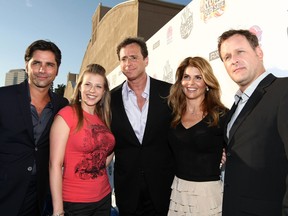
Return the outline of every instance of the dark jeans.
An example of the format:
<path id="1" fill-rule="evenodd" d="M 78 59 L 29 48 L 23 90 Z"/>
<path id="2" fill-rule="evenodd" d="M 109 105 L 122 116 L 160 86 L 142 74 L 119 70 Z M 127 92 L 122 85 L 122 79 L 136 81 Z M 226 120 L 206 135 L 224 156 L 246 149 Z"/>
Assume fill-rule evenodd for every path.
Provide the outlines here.
<path id="1" fill-rule="evenodd" d="M 111 193 L 110 193 L 101 200 L 97 202 L 89 203 L 80 203 L 68 202 L 64 202 L 64 207 L 65 215 L 72 216 L 110 216 L 111 208 Z"/>

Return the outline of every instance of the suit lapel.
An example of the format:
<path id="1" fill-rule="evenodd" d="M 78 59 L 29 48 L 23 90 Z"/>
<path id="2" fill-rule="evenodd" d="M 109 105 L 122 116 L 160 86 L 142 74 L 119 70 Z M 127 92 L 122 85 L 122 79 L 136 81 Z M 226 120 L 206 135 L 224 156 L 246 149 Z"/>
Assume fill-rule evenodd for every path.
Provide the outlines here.
<path id="1" fill-rule="evenodd" d="M 242 123 L 247 117 L 259 102 L 262 98 L 266 91 L 265 92 L 265 88 L 271 84 L 276 78 L 274 75 L 270 74 L 269 74 L 261 81 L 250 97 L 238 116 L 230 130 L 229 134 L 229 138 L 228 143 L 229 143 L 237 130 Z M 230 118 L 232 117 L 230 116 L 229 116 Z"/>
<path id="2" fill-rule="evenodd" d="M 153 88 L 156 88 L 153 78 L 150 77 L 150 82 L 149 97 L 148 110 L 146 123 L 144 132 L 143 137 L 142 145 L 143 144 L 144 144 L 149 136 L 150 131 L 153 130 L 154 130 L 153 127 L 154 126 L 153 121 L 157 119 L 157 116 L 154 116 L 154 113 L 157 109 L 157 104 L 155 107 L 154 101 L 157 101 L 156 95 L 152 93 L 158 92 Z"/>
<path id="3" fill-rule="evenodd" d="M 20 111 L 22 114 L 23 119 L 25 124 L 28 131 L 28 133 L 32 140 L 34 141 L 33 125 L 32 121 L 31 112 L 29 95 L 28 90 L 28 85 L 27 81 L 23 82 L 24 83 L 19 84 L 17 95 L 19 103 Z"/>
<path id="4" fill-rule="evenodd" d="M 227 128 L 228 124 L 232 117 L 232 116 L 234 113 L 237 107 L 236 103 L 234 101 L 233 105 L 227 115 L 227 116 L 224 129 L 224 137 L 226 144 L 228 141 L 228 137 L 226 136 L 227 132 Z"/>
<path id="5" fill-rule="evenodd" d="M 156 135 L 153 133 L 157 130 L 155 122 L 159 120 L 159 113 L 161 116 L 163 108 L 163 103 L 165 102 L 161 100 L 161 97 L 165 97 L 165 95 L 160 95 L 160 93 L 158 89 L 160 84 L 154 79 L 150 76 L 150 81 L 149 100 L 149 104 L 146 124 L 144 133 L 143 138 L 142 144 L 145 145 L 145 144 L 150 142 L 150 138 Z M 169 106 L 167 105 L 169 104 L 165 105 L 164 106 Z"/>

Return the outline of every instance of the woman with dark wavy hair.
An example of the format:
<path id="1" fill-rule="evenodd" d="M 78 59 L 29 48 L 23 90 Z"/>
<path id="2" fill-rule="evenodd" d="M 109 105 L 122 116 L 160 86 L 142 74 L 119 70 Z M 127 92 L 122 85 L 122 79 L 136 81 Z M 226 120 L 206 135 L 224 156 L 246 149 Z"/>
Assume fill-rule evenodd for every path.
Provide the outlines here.
<path id="1" fill-rule="evenodd" d="M 173 119 L 171 123 L 171 131 L 169 134 L 169 143 L 175 158 L 176 166 L 176 175 L 173 182 L 169 211 L 168 216 L 191 215 L 221 215 L 222 207 L 222 183 L 220 179 L 220 166 L 223 147 L 223 128 L 225 116 L 227 109 L 222 103 L 220 99 L 220 87 L 218 82 L 208 61 L 201 57 L 186 57 L 180 64 L 176 72 L 176 81 L 171 87 L 168 99 L 168 103 L 172 109 L 173 115 Z"/>

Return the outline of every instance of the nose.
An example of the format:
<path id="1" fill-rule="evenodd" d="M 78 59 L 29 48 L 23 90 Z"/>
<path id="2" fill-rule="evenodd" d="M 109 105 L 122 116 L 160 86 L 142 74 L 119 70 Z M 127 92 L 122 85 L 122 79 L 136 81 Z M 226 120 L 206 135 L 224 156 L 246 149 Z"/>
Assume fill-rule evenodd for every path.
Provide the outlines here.
<path id="1" fill-rule="evenodd" d="M 91 92 L 95 92 L 96 86 L 92 85 L 89 91 Z"/>
<path id="2" fill-rule="evenodd" d="M 125 69 L 129 69 L 129 68 L 131 65 L 131 60 L 127 59 L 124 63 L 124 67 Z"/>
<path id="3" fill-rule="evenodd" d="M 195 80 L 192 78 L 191 78 L 187 81 L 188 85 L 193 85 Z"/>
<path id="4" fill-rule="evenodd" d="M 232 60 L 232 65 L 235 65 L 239 63 L 239 61 L 237 57 L 233 57 Z"/>
<path id="5" fill-rule="evenodd" d="M 132 59 L 128 58 L 127 58 L 124 63 L 127 67 L 128 66 L 131 65 L 132 61 Z"/>
<path id="6" fill-rule="evenodd" d="M 44 72 L 45 70 L 45 68 L 42 64 L 39 68 L 39 72 Z"/>

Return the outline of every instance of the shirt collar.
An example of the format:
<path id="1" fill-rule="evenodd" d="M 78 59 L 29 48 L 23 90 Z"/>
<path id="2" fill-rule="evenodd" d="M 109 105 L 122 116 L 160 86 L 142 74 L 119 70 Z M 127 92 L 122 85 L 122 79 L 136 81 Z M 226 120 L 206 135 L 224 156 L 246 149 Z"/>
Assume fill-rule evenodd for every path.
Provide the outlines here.
<path id="1" fill-rule="evenodd" d="M 260 75 L 257 79 L 253 81 L 249 87 L 243 92 L 239 89 L 238 90 L 236 93 L 235 97 L 234 95 L 235 102 L 239 102 L 238 101 L 241 97 L 242 101 L 239 103 L 245 103 L 249 98 L 252 94 L 259 84 L 269 73 L 266 71 Z"/>
<path id="2" fill-rule="evenodd" d="M 52 93 L 51 89 L 49 89 L 48 92 L 50 99 L 49 104 L 48 102 L 48 107 L 51 108 L 53 108 L 53 104 L 52 101 L 54 97 L 54 95 Z M 31 97 L 29 85 L 27 78 L 25 81 L 26 83 L 26 88 L 28 95 L 30 104 L 31 102 Z"/>
<path id="3" fill-rule="evenodd" d="M 149 97 L 150 85 L 150 76 L 147 75 L 147 79 L 145 88 L 142 94 L 142 97 L 146 99 Z M 134 92 L 129 86 L 127 80 L 126 80 L 123 85 L 123 91 L 127 99 L 129 96 L 128 97 L 129 93 L 134 93 Z"/>

